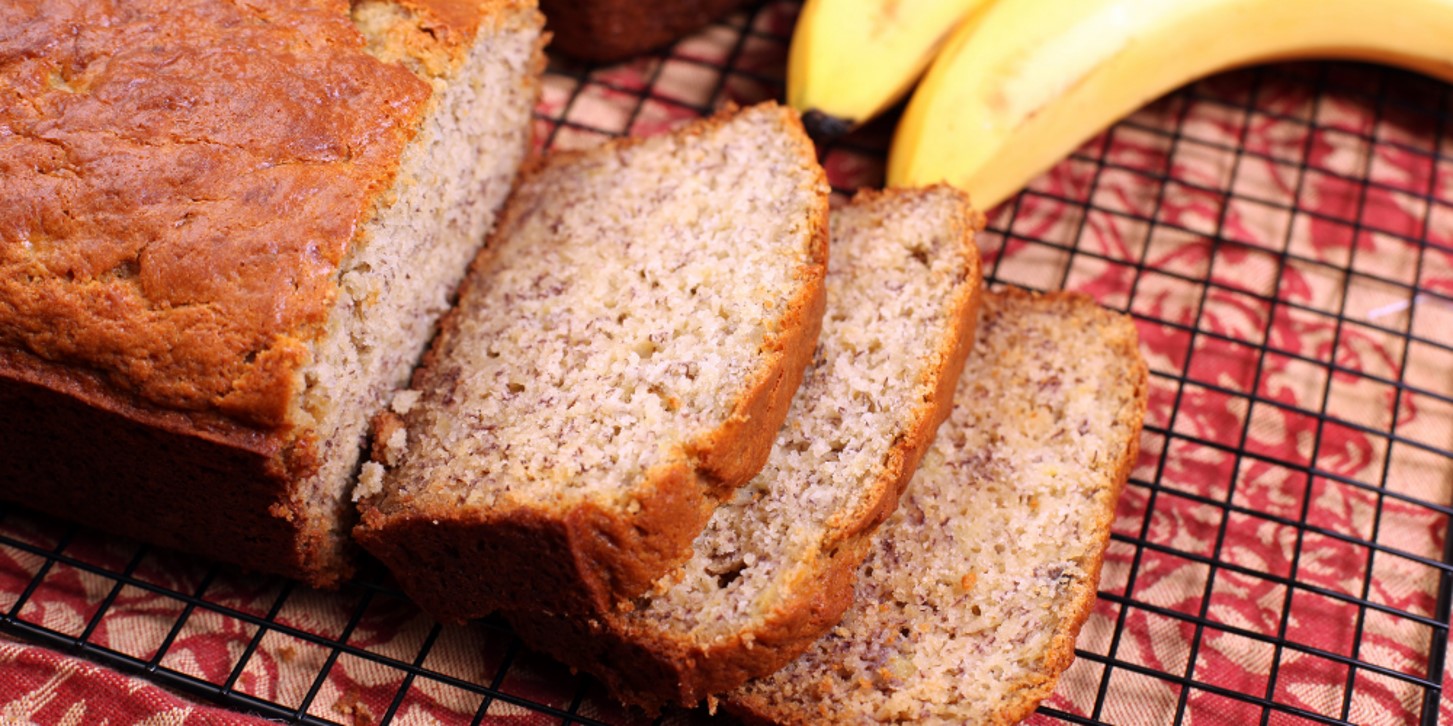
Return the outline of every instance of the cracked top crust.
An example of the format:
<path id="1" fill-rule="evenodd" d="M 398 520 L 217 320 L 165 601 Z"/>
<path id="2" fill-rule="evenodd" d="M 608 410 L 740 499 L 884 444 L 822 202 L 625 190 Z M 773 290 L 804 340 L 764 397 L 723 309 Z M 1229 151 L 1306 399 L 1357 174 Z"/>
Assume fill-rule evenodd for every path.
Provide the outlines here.
<path id="1" fill-rule="evenodd" d="M 0 346 L 63 370 L 103 377 L 114 404 L 176 409 L 258 428 L 287 424 L 299 367 L 327 320 L 339 264 L 393 182 L 400 154 L 415 134 L 431 97 L 430 76 L 461 61 L 482 22 L 520 0 L 401 0 L 395 6 L 414 20 L 416 31 L 373 38 L 355 16 L 365 3 L 342 0 L 12 0 L 0 5 Z"/>

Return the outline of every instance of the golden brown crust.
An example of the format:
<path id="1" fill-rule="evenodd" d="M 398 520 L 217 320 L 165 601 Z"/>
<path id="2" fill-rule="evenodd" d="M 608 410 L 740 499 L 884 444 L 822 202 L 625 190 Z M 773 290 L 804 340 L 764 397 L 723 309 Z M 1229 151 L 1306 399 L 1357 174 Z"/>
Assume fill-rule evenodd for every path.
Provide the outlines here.
<path id="1" fill-rule="evenodd" d="M 6 393 L 0 412 L 47 400 L 57 443 L 85 436 L 131 443 L 81 448 L 110 458 L 64 463 L 15 436 L 0 441 L 6 475 L 0 495 L 97 527 L 324 585 L 337 582 L 349 572 L 347 543 L 308 519 L 296 484 L 318 471 L 318 441 L 292 417 L 302 370 L 332 308 L 338 268 L 371 216 L 386 206 L 404 148 L 414 137 L 431 102 L 431 87 L 408 69 L 371 56 L 345 0 L 252 4 L 202 0 L 106 4 L 21 0 L 0 6 L 0 155 L 0 385 Z M 525 0 L 402 0 L 427 16 L 441 46 L 461 56 L 485 20 L 493 22 Z M 64 476 L 67 469 L 95 472 L 84 477 Z"/>
<path id="2" fill-rule="evenodd" d="M 392 570 L 409 596 L 438 619 L 456 622 L 498 611 L 543 608 L 586 616 L 604 613 L 647 590 L 662 575 L 690 556 L 691 546 L 720 500 L 760 471 L 813 352 L 821 326 L 827 259 L 827 183 L 808 138 L 794 110 L 768 103 L 791 129 L 800 156 L 812 169 L 820 203 L 807 213 L 811 250 L 808 262 L 795 272 L 800 291 L 783 309 L 757 375 L 736 401 L 727 422 L 688 445 L 679 458 L 655 467 L 644 476 L 636 512 L 608 511 L 587 503 L 547 515 L 527 508 L 496 509 L 486 514 L 467 511 L 456 502 L 413 497 L 406 511 L 386 498 L 361 502 L 362 523 L 354 530 L 354 538 Z M 465 311 L 457 307 L 442 320 L 440 334 L 415 373 L 412 388 L 423 391 L 443 385 L 440 358 L 458 332 Z M 521 175 L 537 174 L 546 165 L 566 164 L 582 156 L 616 152 L 647 141 L 641 138 L 618 138 L 596 148 L 561 152 L 544 157 Z M 465 298 L 494 261 L 499 245 L 492 240 L 475 260 L 459 294 Z M 738 109 L 731 107 L 676 132 L 697 137 L 729 122 Z M 502 213 L 495 233 L 510 228 L 512 218 L 525 212 L 513 195 Z M 418 568 L 418 562 L 440 563 L 438 567 Z M 487 572 L 481 571 L 477 562 L 491 562 Z"/>
<path id="3" fill-rule="evenodd" d="M 541 0 L 541 6 L 547 17 L 550 30 L 556 35 L 550 49 L 588 61 L 607 62 L 622 60 L 669 43 L 740 6 L 743 0 L 674 0 L 670 2 L 644 3 L 637 0 Z"/>
<path id="4" fill-rule="evenodd" d="M 389 187 L 403 148 L 414 135 L 431 94 L 427 85 L 402 66 L 383 64 L 368 54 L 342 0 L 273 4 L 260 9 L 209 0 L 123 7 L 28 0 L 7 10 L 9 57 L 33 55 L 36 61 L 6 64 L 4 83 L 15 99 L 0 107 L 0 125 L 12 131 L 0 140 L 0 228 L 0 342 L 46 360 L 103 371 L 116 396 L 182 410 L 217 410 L 247 425 L 284 426 L 305 342 L 319 335 L 333 296 L 334 276 L 375 196 Z"/>
<path id="5" fill-rule="evenodd" d="M 418 15 L 432 42 L 455 58 L 462 59 L 472 46 L 482 22 L 491 19 L 496 20 L 533 7 L 533 3 L 529 3 L 518 0 L 391 0 Z"/>
<path id="6" fill-rule="evenodd" d="M 21 31 L 7 36 L 0 57 L 34 57 L 0 66 L 0 82 L 12 96 L 0 109 L 0 171 L 0 315 L 0 343 L 64 365 L 104 371 L 117 402 L 154 404 L 184 411 L 219 411 L 245 425 L 284 426 L 307 342 L 319 336 L 334 296 L 334 274 L 379 196 L 391 186 L 403 148 L 414 136 L 431 97 L 429 85 L 402 65 L 381 62 L 368 53 L 345 0 L 323 0 L 250 6 L 208 0 L 144 3 L 109 9 L 48 0 L 23 0 L 0 11 L 1 24 Z M 401 0 L 424 17 L 431 44 L 462 59 L 483 21 L 528 6 L 521 0 Z"/>
<path id="7" fill-rule="evenodd" d="M 960 275 L 968 282 L 951 306 L 951 328 L 937 344 L 936 363 L 924 372 L 922 380 L 935 389 L 914 414 L 906 434 L 889 449 L 881 477 L 863 486 L 873 492 L 860 510 L 839 512 L 816 558 L 800 563 L 796 578 L 783 586 L 792 595 L 759 626 L 705 646 L 665 635 L 655 628 L 635 626 L 630 619 L 611 612 L 584 622 L 535 610 L 505 613 L 525 641 L 603 679 L 617 699 L 654 711 L 669 703 L 693 705 L 710 696 L 730 691 L 749 679 L 774 672 L 801 653 L 840 620 L 852 600 L 856 573 L 871 545 L 870 536 L 891 513 L 938 428 L 951 411 L 955 389 L 973 344 L 982 284 L 975 233 L 983 227 L 983 218 L 963 201 L 961 217 L 954 224 L 968 261 Z M 860 191 L 854 202 L 913 195 L 918 191 L 892 190 L 887 192 Z"/>

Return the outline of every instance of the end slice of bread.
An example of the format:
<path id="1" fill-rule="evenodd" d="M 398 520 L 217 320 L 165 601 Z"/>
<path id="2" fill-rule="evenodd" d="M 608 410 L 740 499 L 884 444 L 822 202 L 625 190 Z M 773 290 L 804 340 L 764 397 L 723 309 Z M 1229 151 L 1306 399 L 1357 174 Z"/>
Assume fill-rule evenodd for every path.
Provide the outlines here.
<path id="1" fill-rule="evenodd" d="M 883 723 L 1009 724 L 1026 717 L 1050 691 L 1073 658 L 1074 641 L 1093 604 L 1115 503 L 1136 457 L 1147 392 L 1146 370 L 1132 322 L 1078 295 L 1035 295 L 1014 291 L 984 296 L 976 346 L 956 395 L 955 408 L 860 571 L 856 600 L 839 625 L 798 659 L 771 676 L 750 682 L 727 697 L 728 708 L 757 719 L 784 724 L 836 722 Z"/>
<path id="2" fill-rule="evenodd" d="M 821 330 L 827 255 L 827 183 L 798 118 L 790 109 L 766 104 L 724 113 L 669 135 L 608 143 L 595 149 L 552 156 L 522 178 L 487 249 L 476 261 L 455 308 L 398 411 L 377 426 L 375 456 L 362 475 L 360 542 L 391 569 L 406 591 L 435 617 L 456 622 L 503 608 L 547 608 L 557 612 L 599 613 L 640 594 L 682 560 L 719 502 L 761 470 Z"/>
<path id="3" fill-rule="evenodd" d="M 601 678 L 618 698 L 653 710 L 668 702 L 691 704 L 781 667 L 835 624 L 851 600 L 854 574 L 867 551 L 870 533 L 889 515 L 948 410 L 973 337 L 982 278 L 973 233 L 983 223 L 962 194 L 945 186 L 925 190 L 865 192 L 832 214 L 832 260 L 827 279 L 828 303 L 822 338 L 765 469 L 717 511 L 695 543 L 693 557 L 627 610 L 582 620 L 533 610 L 506 614 L 524 641 Z"/>

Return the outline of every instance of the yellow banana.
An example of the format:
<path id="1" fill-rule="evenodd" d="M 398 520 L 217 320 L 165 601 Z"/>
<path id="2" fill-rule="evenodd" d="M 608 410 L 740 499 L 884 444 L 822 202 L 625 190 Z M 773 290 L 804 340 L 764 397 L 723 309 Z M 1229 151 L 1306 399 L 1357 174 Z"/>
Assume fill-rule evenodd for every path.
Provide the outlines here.
<path id="1" fill-rule="evenodd" d="M 1453 0 L 1000 0 L 964 22 L 944 47 L 913 96 L 895 134 L 889 157 L 888 182 L 894 186 L 917 186 L 945 180 L 969 192 L 977 206 L 985 209 L 996 205 L 1096 133 L 1151 100 L 1191 80 L 1232 67 L 1292 58 L 1344 58 L 1389 63 L 1453 81 Z"/>
<path id="2" fill-rule="evenodd" d="M 816 137 L 837 136 L 872 118 L 902 98 L 933 59 L 937 50 L 966 15 L 989 0 L 807 0 L 800 12 L 788 55 L 787 102 L 804 114 L 807 125 Z"/>

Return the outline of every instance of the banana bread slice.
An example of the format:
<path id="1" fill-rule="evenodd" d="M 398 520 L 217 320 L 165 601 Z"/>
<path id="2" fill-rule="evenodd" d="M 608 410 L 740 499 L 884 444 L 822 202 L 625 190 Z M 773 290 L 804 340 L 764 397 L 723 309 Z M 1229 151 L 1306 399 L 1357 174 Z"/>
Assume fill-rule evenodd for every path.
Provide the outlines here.
<path id="1" fill-rule="evenodd" d="M 637 595 L 689 556 L 691 543 L 718 504 L 762 468 L 814 347 L 821 324 L 827 251 L 826 179 L 795 113 L 772 103 L 723 113 L 666 136 L 613 142 L 594 149 L 553 156 L 521 180 L 489 245 L 476 264 L 399 414 L 379 422 L 375 456 L 360 481 L 362 520 L 355 536 L 392 571 L 413 599 L 442 620 L 461 620 L 504 608 L 542 607 L 558 612 L 598 613 Z"/>
<path id="2" fill-rule="evenodd" d="M 1038 296 L 1012 291 L 984 296 L 975 350 L 966 366 L 953 411 L 861 569 L 855 602 L 838 626 L 795 661 L 773 675 L 750 682 L 727 697 L 728 708 L 757 719 L 784 724 L 877 723 L 1009 724 L 1026 717 L 1053 689 L 1059 675 L 1072 661 L 1075 638 L 1095 599 L 1100 567 L 1117 496 L 1135 460 L 1146 401 L 1146 371 L 1132 323 L 1080 296 L 1065 294 Z"/>
<path id="3" fill-rule="evenodd" d="M 961 193 L 945 186 L 924 190 L 859 193 L 850 205 L 834 210 L 831 221 L 832 256 L 827 279 L 828 304 L 820 343 L 765 469 L 713 515 L 683 569 L 666 576 L 630 609 L 587 618 L 568 618 L 537 611 L 506 613 L 524 641 L 602 679 L 617 697 L 653 710 L 667 702 L 690 704 L 780 668 L 836 623 L 851 600 L 854 575 L 867 551 L 870 534 L 890 512 L 948 409 L 973 336 L 981 278 L 973 232 L 982 224 Z"/>
<path id="4" fill-rule="evenodd" d="M 356 513 L 350 498 L 369 422 L 411 374 L 502 204 L 527 150 L 542 61 L 542 18 L 532 0 L 375 0 L 236 3 L 223 0 L 133 0 L 123 3 L 18 0 L 0 8 L 0 183 L 0 416 L 12 423 L 0 437 L 0 497 L 116 533 L 325 585 L 349 575 Z"/>

